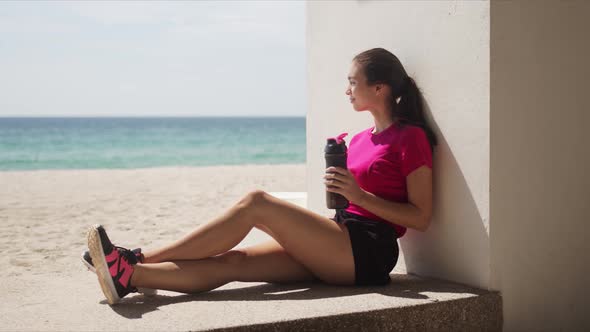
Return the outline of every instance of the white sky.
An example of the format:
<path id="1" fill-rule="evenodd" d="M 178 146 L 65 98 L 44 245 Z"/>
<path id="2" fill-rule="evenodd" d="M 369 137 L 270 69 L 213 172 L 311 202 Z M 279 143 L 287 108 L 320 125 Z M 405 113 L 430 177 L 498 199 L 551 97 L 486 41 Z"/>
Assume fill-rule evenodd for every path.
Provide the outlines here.
<path id="1" fill-rule="evenodd" d="M 189 2 L 92 2 L 80 1 L 48 2 L 42 1 L 0 2 L 0 116 L 236 116 L 305 116 L 305 18 L 303 1 L 216 1 Z"/>

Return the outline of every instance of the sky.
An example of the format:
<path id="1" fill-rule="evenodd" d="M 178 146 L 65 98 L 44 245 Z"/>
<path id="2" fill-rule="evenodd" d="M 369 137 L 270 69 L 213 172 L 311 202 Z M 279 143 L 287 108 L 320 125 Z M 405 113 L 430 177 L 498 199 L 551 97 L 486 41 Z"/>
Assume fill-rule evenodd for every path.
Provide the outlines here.
<path id="1" fill-rule="evenodd" d="M 305 116 L 306 99 L 305 66 L 305 1 L 217 1 L 155 2 L 28 1 L 0 2 L 0 116 Z"/>

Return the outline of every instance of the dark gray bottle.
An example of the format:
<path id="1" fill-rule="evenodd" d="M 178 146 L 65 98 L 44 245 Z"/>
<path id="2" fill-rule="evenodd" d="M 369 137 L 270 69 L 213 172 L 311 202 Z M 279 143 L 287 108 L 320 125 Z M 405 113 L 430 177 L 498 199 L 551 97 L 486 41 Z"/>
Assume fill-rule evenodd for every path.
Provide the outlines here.
<path id="1" fill-rule="evenodd" d="M 327 139 L 327 143 L 324 152 L 325 152 L 326 168 L 333 166 L 347 169 L 347 150 L 346 143 L 343 138 L 349 134 L 347 133 L 341 133 L 339 136 Z M 346 209 L 349 205 L 349 201 L 343 196 L 337 193 L 326 191 L 326 200 L 327 208 L 332 209 Z"/>

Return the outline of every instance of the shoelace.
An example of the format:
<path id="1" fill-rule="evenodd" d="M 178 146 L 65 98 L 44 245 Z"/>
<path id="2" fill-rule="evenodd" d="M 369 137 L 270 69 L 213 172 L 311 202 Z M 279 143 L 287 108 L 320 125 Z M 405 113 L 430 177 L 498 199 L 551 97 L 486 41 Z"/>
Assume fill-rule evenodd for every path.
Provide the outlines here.
<path id="1" fill-rule="evenodd" d="M 118 251 L 123 251 L 131 256 L 128 257 L 133 257 L 135 258 L 130 261 L 135 262 L 132 264 L 141 263 L 141 259 L 140 258 L 141 254 L 137 254 L 131 250 L 126 248 L 113 245 L 114 248 L 119 249 L 121 249 Z"/>
<path id="2" fill-rule="evenodd" d="M 129 264 L 136 264 L 137 262 L 137 258 L 134 253 L 130 250 L 129 249 L 117 246 L 114 246 L 117 251 L 121 254 L 121 256 L 125 258 Z"/>

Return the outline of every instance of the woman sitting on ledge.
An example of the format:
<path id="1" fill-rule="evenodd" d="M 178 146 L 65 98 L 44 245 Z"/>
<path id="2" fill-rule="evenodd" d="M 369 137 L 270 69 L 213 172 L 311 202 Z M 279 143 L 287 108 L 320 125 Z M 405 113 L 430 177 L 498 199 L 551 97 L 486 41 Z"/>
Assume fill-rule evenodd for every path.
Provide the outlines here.
<path id="1" fill-rule="evenodd" d="M 421 93 L 396 56 L 382 48 L 374 48 L 354 56 L 350 69 L 346 92 L 356 112 L 369 111 L 373 117 L 374 126 L 358 133 L 351 139 L 348 150 L 347 169 L 328 168 L 324 177 L 327 191 L 343 195 L 350 203 L 349 208 L 337 210 L 333 218 L 328 218 L 260 191 L 251 192 L 220 216 L 167 246 L 142 253 L 140 249 L 129 250 L 111 243 L 103 226 L 95 225 L 88 232 L 88 251 L 83 254 L 83 261 L 97 274 L 100 285 L 109 303 L 113 304 L 131 292 L 153 293 L 155 289 L 192 293 L 211 290 L 233 281 L 278 283 L 315 280 L 337 285 L 382 285 L 390 282 L 389 274 L 397 262 L 399 251 L 397 239 L 405 234 L 407 227 L 423 232 L 429 227 L 432 211 L 432 152 L 437 140 L 424 119 Z M 257 228 L 269 234 L 273 240 L 246 248 L 232 250 L 253 228 Z"/>

